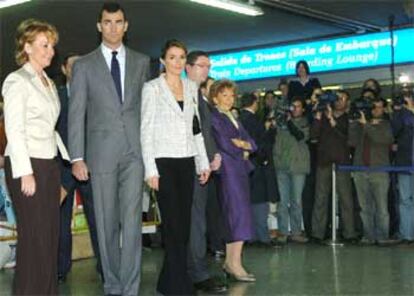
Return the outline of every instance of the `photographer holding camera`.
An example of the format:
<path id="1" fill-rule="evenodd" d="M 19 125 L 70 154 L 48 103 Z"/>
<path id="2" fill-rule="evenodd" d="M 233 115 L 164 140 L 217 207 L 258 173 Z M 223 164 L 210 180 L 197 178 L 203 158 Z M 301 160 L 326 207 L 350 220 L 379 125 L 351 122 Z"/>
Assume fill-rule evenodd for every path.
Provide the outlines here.
<path id="1" fill-rule="evenodd" d="M 414 166 L 414 147 L 413 143 L 414 139 L 414 105 L 413 92 L 410 90 L 403 90 L 400 96 L 397 97 L 394 101 L 394 111 L 391 123 L 393 132 L 397 145 L 397 150 L 395 158 L 395 166 Z M 408 243 L 414 241 L 414 202 L 413 198 L 414 186 L 414 176 L 411 170 L 406 172 L 398 173 L 399 204 L 399 233 L 401 241 Z"/>
<path id="2" fill-rule="evenodd" d="M 386 101 L 383 99 L 374 99 L 372 102 L 372 108 L 369 113 L 363 110 L 359 111 L 359 119 L 351 121 L 349 133 L 349 143 L 355 150 L 353 166 L 366 166 L 370 167 L 390 165 L 389 152 L 394 139 L 392 133 L 391 125 L 385 116 Z M 393 242 L 389 238 L 388 190 L 390 183 L 389 174 L 386 172 L 371 172 L 363 171 L 353 173 L 353 177 L 357 192 L 358 199 L 361 210 L 360 214 L 363 224 L 363 237 L 360 242 L 363 244 L 373 244 L 376 242 L 380 245 L 385 245 Z"/>
<path id="3" fill-rule="evenodd" d="M 350 164 L 350 153 L 348 145 L 348 115 L 346 111 L 348 107 L 349 94 L 344 91 L 338 91 L 336 101 L 331 104 L 327 104 L 325 110 L 316 112 L 314 121 L 311 130 L 311 138 L 317 142 L 317 156 L 316 189 L 315 200 L 313 209 L 312 224 L 312 235 L 316 242 L 322 242 L 325 237 L 328 221 L 328 206 L 330 202 L 332 170 L 332 164 Z M 354 224 L 354 205 L 351 190 L 351 181 L 349 172 L 337 172 L 337 189 L 339 196 L 340 211 L 342 220 L 343 238 L 352 243 L 356 242 L 356 236 Z M 317 106 L 315 110 L 320 110 Z"/>
<path id="4" fill-rule="evenodd" d="M 310 161 L 309 150 L 306 142 L 309 137 L 309 127 L 308 122 L 304 113 L 304 101 L 299 97 L 292 98 L 292 107 L 286 110 L 285 122 L 278 122 L 277 127 L 276 142 L 273 153 L 280 196 L 280 202 L 278 206 L 278 222 L 279 230 L 282 235 L 277 238 L 278 242 L 283 244 L 287 242 L 288 236 L 291 241 L 304 243 L 309 240 L 301 233 L 302 221 L 302 193 L 305 182 L 306 175 L 310 172 Z M 291 234 L 289 237 L 289 223 L 290 222 Z"/>

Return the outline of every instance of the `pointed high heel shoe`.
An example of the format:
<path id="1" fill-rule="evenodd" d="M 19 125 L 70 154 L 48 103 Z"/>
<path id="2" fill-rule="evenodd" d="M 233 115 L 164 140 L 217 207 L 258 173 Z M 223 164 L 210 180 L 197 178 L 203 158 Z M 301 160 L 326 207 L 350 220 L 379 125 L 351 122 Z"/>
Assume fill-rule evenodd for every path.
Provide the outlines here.
<path id="1" fill-rule="evenodd" d="M 224 265 L 222 269 L 226 279 L 227 280 L 242 282 L 255 282 L 256 280 L 255 276 L 253 274 L 239 275 L 236 274 L 230 271 L 229 271 Z"/>

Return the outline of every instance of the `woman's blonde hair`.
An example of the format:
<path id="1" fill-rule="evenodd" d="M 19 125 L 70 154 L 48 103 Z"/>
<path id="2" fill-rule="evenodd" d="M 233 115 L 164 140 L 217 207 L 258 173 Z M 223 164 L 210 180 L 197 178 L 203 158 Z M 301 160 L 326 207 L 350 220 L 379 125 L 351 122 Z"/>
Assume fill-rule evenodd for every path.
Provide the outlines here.
<path id="1" fill-rule="evenodd" d="M 56 44 L 58 41 L 58 33 L 56 27 L 44 21 L 39 20 L 35 19 L 27 19 L 20 23 L 17 29 L 15 41 L 16 43 L 15 57 L 16 63 L 20 66 L 26 63 L 29 59 L 28 54 L 26 53 L 24 48 L 26 43 L 30 43 L 34 42 L 38 34 L 43 33 L 47 36 L 49 40 Z"/>
<path id="2" fill-rule="evenodd" d="M 211 85 L 208 97 L 209 102 L 213 105 L 215 105 L 214 100 L 214 98 L 218 96 L 218 94 L 225 90 L 226 89 L 231 89 L 236 95 L 237 91 L 237 85 L 232 81 L 228 79 L 221 79 L 216 81 Z"/>

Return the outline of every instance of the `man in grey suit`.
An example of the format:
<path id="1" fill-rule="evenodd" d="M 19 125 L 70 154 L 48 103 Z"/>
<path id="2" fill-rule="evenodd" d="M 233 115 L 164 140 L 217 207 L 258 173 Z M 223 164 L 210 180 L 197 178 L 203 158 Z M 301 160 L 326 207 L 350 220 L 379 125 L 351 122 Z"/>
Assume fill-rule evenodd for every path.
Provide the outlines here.
<path id="1" fill-rule="evenodd" d="M 209 196 L 209 187 L 214 186 L 214 180 L 209 180 L 208 184 L 201 185 L 197 178 L 195 179 L 191 218 L 191 223 L 188 270 L 196 289 L 209 293 L 218 293 L 226 291 L 227 287 L 221 283 L 212 279 L 209 274 L 206 254 L 207 248 L 206 240 L 207 224 L 206 213 Z M 206 98 L 202 94 L 199 89 L 198 100 L 198 106 L 201 122 L 202 134 L 204 138 L 207 154 L 210 161 L 210 167 L 212 171 L 218 170 L 221 164 L 221 157 L 218 153 L 216 145 L 211 132 L 211 107 Z M 193 51 L 188 54 L 187 58 L 186 71 L 188 78 L 196 82 L 198 86 L 207 79 L 211 64 L 207 53 L 202 51 Z M 214 194 L 211 198 L 217 198 Z M 221 219 L 216 216 L 217 221 Z"/>
<path id="2" fill-rule="evenodd" d="M 72 163 L 72 173 L 78 180 L 85 181 L 91 178 L 101 259 L 104 276 L 104 294 L 109 295 L 137 295 L 139 290 L 141 251 L 141 224 L 143 169 L 140 140 L 140 112 L 142 87 L 149 75 L 149 58 L 124 46 L 122 42 L 128 26 L 123 8 L 118 3 L 105 3 L 102 8 L 98 20 L 97 26 L 102 38 L 101 46 L 89 54 L 77 60 L 73 68 L 73 75 L 71 87 L 71 99 L 69 105 L 69 146 Z"/>

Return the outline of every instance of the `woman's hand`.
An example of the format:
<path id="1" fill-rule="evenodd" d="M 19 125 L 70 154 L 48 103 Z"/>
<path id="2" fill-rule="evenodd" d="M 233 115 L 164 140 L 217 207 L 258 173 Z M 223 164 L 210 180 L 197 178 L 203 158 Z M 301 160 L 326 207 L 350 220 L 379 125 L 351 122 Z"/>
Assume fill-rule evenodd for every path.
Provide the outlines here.
<path id="1" fill-rule="evenodd" d="M 199 181 L 201 185 L 202 185 L 206 184 L 209 178 L 210 174 L 210 170 L 204 170 L 206 171 L 202 171 L 199 177 Z"/>
<path id="2" fill-rule="evenodd" d="M 151 177 L 149 177 L 146 181 L 147 185 L 152 189 L 156 190 L 157 192 L 159 189 L 159 177 L 155 176 Z"/>
<path id="3" fill-rule="evenodd" d="M 221 159 L 222 161 L 221 155 L 217 153 L 217 154 L 214 155 L 214 159 L 213 160 L 210 164 L 210 170 L 212 171 L 216 171 L 220 168 L 221 164 Z"/>
<path id="4" fill-rule="evenodd" d="M 21 177 L 21 190 L 23 194 L 29 197 L 33 196 L 35 194 L 36 190 L 36 183 L 33 174 L 29 175 L 26 175 Z"/>

